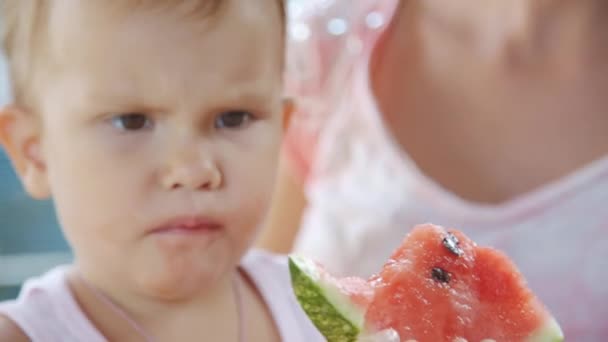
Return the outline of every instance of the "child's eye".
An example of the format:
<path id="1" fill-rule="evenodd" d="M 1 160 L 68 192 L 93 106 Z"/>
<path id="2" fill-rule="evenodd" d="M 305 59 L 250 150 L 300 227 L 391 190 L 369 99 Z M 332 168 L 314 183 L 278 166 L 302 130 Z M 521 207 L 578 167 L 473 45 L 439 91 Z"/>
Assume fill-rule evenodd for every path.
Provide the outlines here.
<path id="1" fill-rule="evenodd" d="M 138 113 L 129 113 L 115 116 L 111 120 L 112 125 L 120 130 L 125 131 L 137 131 L 150 128 L 153 124 L 152 120 L 144 114 Z"/>
<path id="2" fill-rule="evenodd" d="M 231 111 L 225 112 L 221 114 L 216 118 L 215 123 L 215 128 L 223 128 L 234 129 L 241 128 L 247 124 L 253 117 L 251 113 L 244 111 L 236 110 L 238 111 Z"/>

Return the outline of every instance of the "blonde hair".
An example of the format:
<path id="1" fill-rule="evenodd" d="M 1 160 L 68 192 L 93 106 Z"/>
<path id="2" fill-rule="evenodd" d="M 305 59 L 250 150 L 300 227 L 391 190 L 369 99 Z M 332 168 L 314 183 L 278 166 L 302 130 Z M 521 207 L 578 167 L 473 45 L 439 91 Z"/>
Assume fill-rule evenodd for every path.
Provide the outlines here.
<path id="1" fill-rule="evenodd" d="M 0 32 L 0 36 L 3 50 L 7 59 L 7 64 L 11 81 L 11 88 L 14 101 L 19 102 L 24 100 L 23 90 L 30 84 L 31 73 L 29 71 L 35 62 L 32 57 L 38 54 L 41 47 L 40 43 L 44 41 L 41 32 L 46 23 L 46 18 L 45 13 L 48 5 L 48 1 L 27 0 L 0 0 L 0 23 L 1 27 Z"/>
<path id="2" fill-rule="evenodd" d="M 45 50 L 47 40 L 44 34 L 46 30 L 49 4 L 52 0 L 0 0 L 0 43 L 6 57 L 11 82 L 10 89 L 13 95 L 13 102 L 20 105 L 32 105 L 31 96 L 28 92 L 31 88 L 33 75 L 32 70 L 36 70 L 36 64 L 40 62 L 35 56 L 41 56 L 40 52 Z M 135 7 L 145 6 L 149 7 L 153 5 L 159 6 L 180 5 L 186 2 L 188 14 L 201 15 L 205 16 L 214 15 L 227 0 L 194 0 L 187 2 L 185 0 L 164 2 L 145 0 L 118 0 L 119 5 Z M 285 27 L 286 16 L 284 0 L 278 0 L 282 19 Z"/>

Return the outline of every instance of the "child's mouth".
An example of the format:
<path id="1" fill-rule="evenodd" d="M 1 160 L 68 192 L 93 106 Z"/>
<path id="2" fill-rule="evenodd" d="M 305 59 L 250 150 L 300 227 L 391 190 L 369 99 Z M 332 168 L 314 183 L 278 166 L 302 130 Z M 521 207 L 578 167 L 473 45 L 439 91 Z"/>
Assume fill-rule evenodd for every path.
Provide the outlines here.
<path id="1" fill-rule="evenodd" d="M 151 234 L 196 234 L 212 232 L 220 230 L 223 226 L 223 225 L 216 221 L 211 219 L 200 217 L 180 217 L 172 219 L 151 231 Z"/>

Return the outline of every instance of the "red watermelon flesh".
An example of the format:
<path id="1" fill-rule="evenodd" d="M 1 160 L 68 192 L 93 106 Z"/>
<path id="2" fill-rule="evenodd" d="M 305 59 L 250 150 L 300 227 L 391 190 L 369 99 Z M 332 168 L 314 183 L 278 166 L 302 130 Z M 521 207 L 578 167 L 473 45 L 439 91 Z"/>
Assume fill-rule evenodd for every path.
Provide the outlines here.
<path id="1" fill-rule="evenodd" d="M 361 315 L 364 319 L 358 336 L 392 329 L 398 333 L 401 341 L 414 340 L 418 342 L 465 341 L 473 342 L 486 340 L 503 341 L 563 341 L 561 330 L 548 311 L 528 287 L 522 275 L 508 258 L 497 250 L 478 246 L 458 230 L 448 229 L 433 225 L 422 225 L 414 228 L 386 263 L 380 273 L 367 280 L 356 278 L 335 279 L 320 266 L 315 269 L 313 279 L 319 285 L 320 293 L 325 293 L 329 304 L 337 303 L 338 312 L 346 312 L 345 317 L 360 317 L 339 298 L 335 300 L 335 289 L 362 311 Z M 298 299 L 317 327 L 331 341 L 356 341 L 350 337 L 341 340 L 339 330 L 341 325 L 327 325 L 327 309 L 314 312 L 307 310 L 312 304 L 318 305 L 319 299 L 309 300 L 306 294 L 309 288 L 299 289 L 295 281 L 294 286 Z M 345 320 L 352 323 L 356 333 L 360 322 Z M 300 271 L 293 263 L 292 278 Z M 315 318 L 321 311 L 326 313 Z"/>
<path id="2" fill-rule="evenodd" d="M 392 328 L 398 332 L 402 340 L 414 339 L 420 342 L 431 341 L 450 341 L 462 337 L 468 341 L 480 341 L 484 339 L 493 339 L 497 341 L 523 341 L 552 317 L 527 286 L 523 277 L 512 262 L 503 254 L 490 248 L 478 247 L 461 232 L 430 225 L 416 227 L 392 256 L 379 274 L 371 279 L 375 292 L 365 316 L 369 328 L 376 330 Z M 445 246 L 450 241 L 458 241 L 456 251 Z"/>

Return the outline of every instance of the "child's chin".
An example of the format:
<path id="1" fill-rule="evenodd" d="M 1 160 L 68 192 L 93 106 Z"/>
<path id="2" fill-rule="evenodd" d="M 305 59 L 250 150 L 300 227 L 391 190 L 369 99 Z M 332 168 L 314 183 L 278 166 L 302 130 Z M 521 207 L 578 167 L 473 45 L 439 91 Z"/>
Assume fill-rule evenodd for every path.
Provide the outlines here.
<path id="1" fill-rule="evenodd" d="M 165 301 L 184 301 L 205 293 L 213 292 L 215 288 L 222 285 L 221 280 L 225 278 L 225 274 L 230 274 L 230 269 L 218 269 L 218 265 L 212 268 L 201 268 L 199 264 L 198 269 L 188 268 L 163 269 L 150 270 L 145 274 L 141 274 L 136 280 L 138 289 L 147 296 Z"/>

